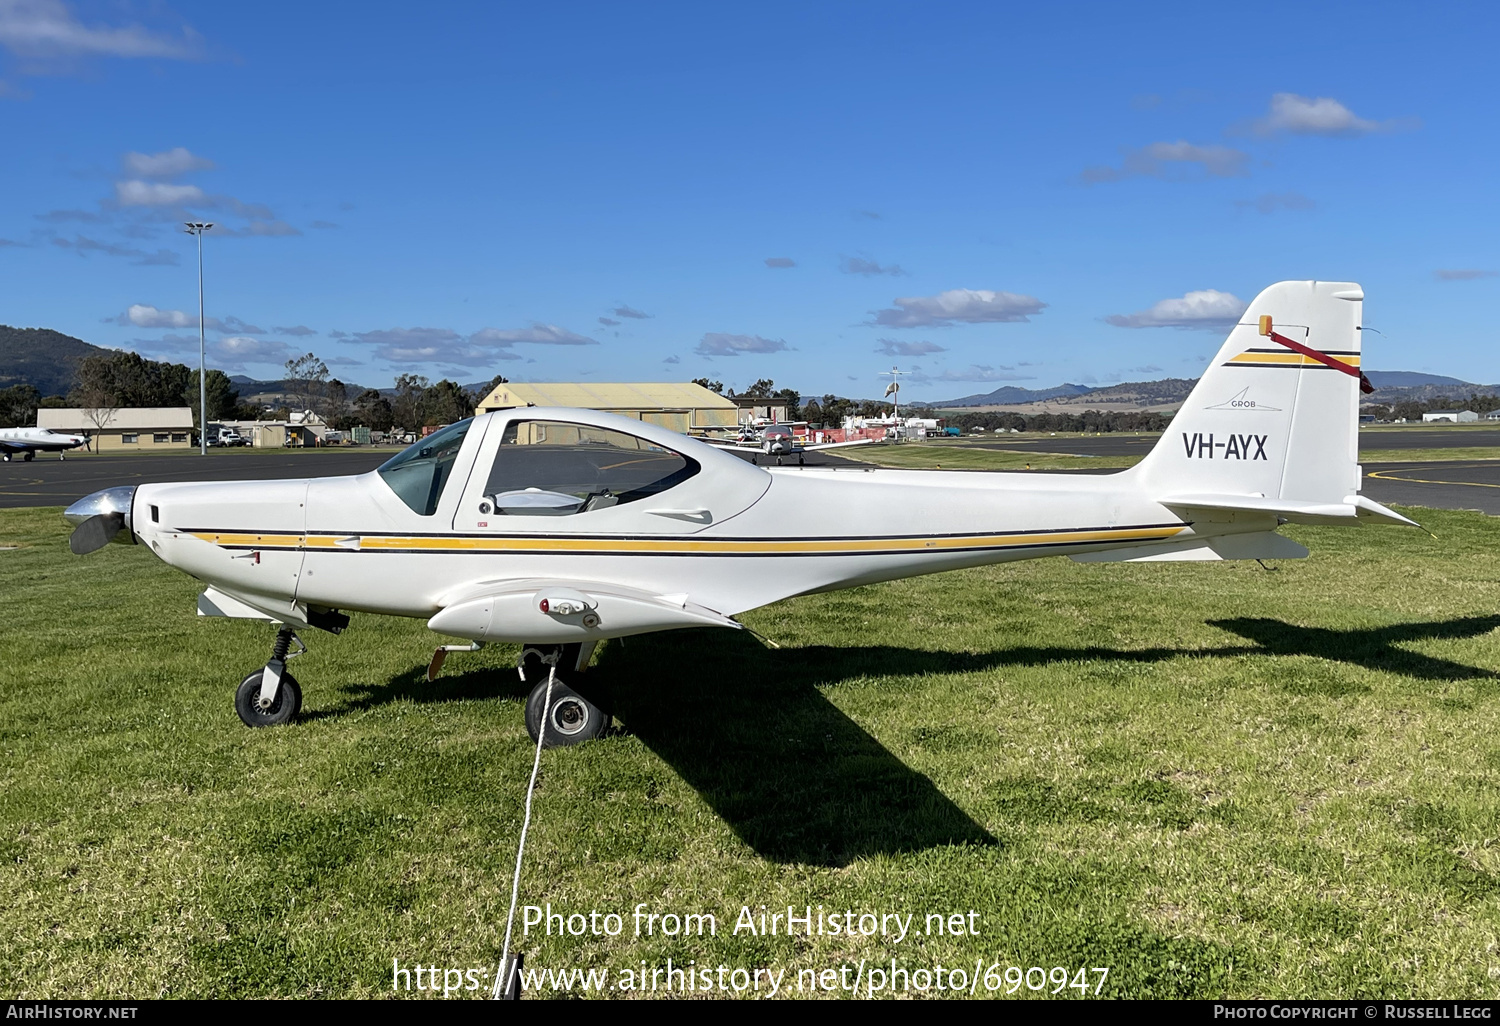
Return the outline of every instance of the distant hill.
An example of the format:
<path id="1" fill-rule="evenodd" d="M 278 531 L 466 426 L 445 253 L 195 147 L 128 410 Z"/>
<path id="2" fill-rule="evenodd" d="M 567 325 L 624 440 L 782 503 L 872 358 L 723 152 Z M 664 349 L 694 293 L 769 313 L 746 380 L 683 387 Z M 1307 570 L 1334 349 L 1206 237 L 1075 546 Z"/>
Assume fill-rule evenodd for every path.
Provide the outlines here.
<path id="1" fill-rule="evenodd" d="M 1432 385 L 1441 386 L 1458 386 L 1478 388 L 1482 387 L 1452 377 L 1405 371 L 1372 371 L 1366 371 L 1366 376 L 1376 388 L 1407 387 Z"/>
<path id="2" fill-rule="evenodd" d="M 73 385 L 73 369 L 79 360 L 87 356 L 107 355 L 111 351 L 50 329 L 38 328 L 22 328 L 0 325 L 0 388 L 23 383 L 34 385 L 43 396 L 66 394 Z"/>
<path id="3" fill-rule="evenodd" d="M 921 404 L 932 408 L 955 407 L 969 407 L 993 405 L 1015 405 L 1047 400 L 1068 396 L 1084 395 L 1096 390 L 1086 386 L 1066 383 L 1052 388 L 1035 390 L 1006 385 L 989 393 Z"/>

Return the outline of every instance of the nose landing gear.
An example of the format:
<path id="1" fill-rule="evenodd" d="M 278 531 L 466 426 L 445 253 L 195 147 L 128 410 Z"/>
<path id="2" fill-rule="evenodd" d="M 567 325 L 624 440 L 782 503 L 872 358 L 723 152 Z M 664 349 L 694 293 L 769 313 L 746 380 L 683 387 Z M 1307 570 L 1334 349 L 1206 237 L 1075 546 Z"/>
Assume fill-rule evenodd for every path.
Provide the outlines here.
<path id="1" fill-rule="evenodd" d="M 249 727 L 275 726 L 290 722 L 300 713 L 302 698 L 299 683 L 285 669 L 286 661 L 306 652 L 306 646 L 290 627 L 282 625 L 278 632 L 271 656 L 265 667 L 247 676 L 238 687 L 235 699 L 236 710 L 242 721 Z M 298 650 L 290 651 L 294 641 Z"/>

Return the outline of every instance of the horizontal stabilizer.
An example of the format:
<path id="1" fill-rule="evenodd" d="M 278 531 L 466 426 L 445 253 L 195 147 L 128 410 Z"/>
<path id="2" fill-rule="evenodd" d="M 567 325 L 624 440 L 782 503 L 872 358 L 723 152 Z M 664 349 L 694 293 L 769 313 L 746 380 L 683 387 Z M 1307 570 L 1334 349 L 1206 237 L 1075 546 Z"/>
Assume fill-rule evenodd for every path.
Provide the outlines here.
<path id="1" fill-rule="evenodd" d="M 1375 520 L 1415 527 L 1417 523 L 1362 495 L 1345 496 L 1342 502 L 1321 502 L 1259 496 L 1222 494 L 1187 494 L 1158 499 L 1162 504 L 1177 510 L 1189 511 L 1196 509 L 1273 515 L 1290 522 L 1309 524 L 1351 525 L 1363 520 Z"/>
<path id="2" fill-rule="evenodd" d="M 1207 561 L 1249 559 L 1290 559 L 1307 557 L 1310 550 L 1288 538 L 1270 531 L 1197 539 L 1184 543 L 1139 546 L 1071 556 L 1075 562 L 1147 562 L 1170 561 Z"/>

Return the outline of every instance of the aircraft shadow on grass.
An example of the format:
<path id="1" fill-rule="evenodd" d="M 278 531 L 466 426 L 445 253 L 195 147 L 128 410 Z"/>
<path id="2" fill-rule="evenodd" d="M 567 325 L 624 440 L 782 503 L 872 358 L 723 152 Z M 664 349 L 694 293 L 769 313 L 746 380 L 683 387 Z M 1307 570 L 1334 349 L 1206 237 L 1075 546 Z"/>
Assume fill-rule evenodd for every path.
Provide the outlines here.
<path id="1" fill-rule="evenodd" d="M 1243 618 L 1209 622 L 1255 644 L 1203 649 L 1024 646 L 981 653 L 914 650 L 889 646 L 766 648 L 744 634 L 694 629 L 646 635 L 607 645 L 580 691 L 612 712 L 619 722 L 676 771 L 754 851 L 772 861 L 841 866 L 862 856 L 908 852 L 952 844 L 997 844 L 994 837 L 942 793 L 930 779 L 907 766 L 825 697 L 820 689 L 853 679 L 976 672 L 1070 661 L 1159 662 L 1177 658 L 1220 658 L 1259 654 L 1314 656 L 1429 680 L 1497 678 L 1500 674 L 1397 648 L 1402 641 L 1473 637 L 1500 627 L 1500 615 L 1352 630 L 1301 627 L 1272 619 Z M 530 688 L 511 673 L 484 669 L 427 681 L 420 665 L 380 686 L 350 685 L 343 708 L 311 713 L 306 718 L 334 717 L 396 701 L 432 702 L 524 696 Z"/>

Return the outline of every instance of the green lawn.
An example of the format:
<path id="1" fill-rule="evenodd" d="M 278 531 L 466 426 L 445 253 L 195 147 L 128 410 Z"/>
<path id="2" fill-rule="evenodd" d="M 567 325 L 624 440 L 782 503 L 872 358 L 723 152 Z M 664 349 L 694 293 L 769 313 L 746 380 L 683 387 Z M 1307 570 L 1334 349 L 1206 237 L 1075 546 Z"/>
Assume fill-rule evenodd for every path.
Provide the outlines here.
<path id="1" fill-rule="evenodd" d="M 955 443 L 902 443 L 891 445 L 868 445 L 835 450 L 836 455 L 880 466 L 904 469 L 993 470 L 1121 469 L 1134 465 L 1141 456 L 1085 456 L 1020 449 L 1010 450 L 983 448 Z"/>
<path id="2" fill-rule="evenodd" d="M 1359 456 L 1361 463 L 1390 462 L 1413 462 L 1491 460 L 1500 459 L 1500 447 L 1484 446 L 1466 447 L 1380 450 L 1376 449 L 1362 449 Z"/>
<path id="3" fill-rule="evenodd" d="M 595 743 L 544 752 L 521 903 L 626 914 L 621 937 L 526 937 L 528 968 L 712 965 L 797 971 L 896 960 L 903 966 L 1110 967 L 1103 993 L 1113 996 L 1495 997 L 1500 981 L 1500 519 L 1423 509 L 1414 515 L 1441 537 L 1395 528 L 1287 529 L 1315 554 L 1267 570 L 1256 564 L 1078 564 L 1054 558 L 796 599 L 744 617 L 781 649 L 721 630 L 678 631 L 606 646 L 594 670 L 612 686 L 620 733 Z M 359 615 L 345 636 L 310 635 L 311 653 L 292 665 L 307 695 L 302 723 L 250 732 L 232 712 L 232 687 L 267 656 L 267 625 L 194 618 L 195 583 L 132 546 L 72 558 L 57 510 L 0 510 L 0 586 L 0 993 L 12 998 L 199 996 L 379 996 L 391 994 L 392 962 L 483 968 L 498 957 L 530 749 L 508 647 L 453 657 L 437 684 L 422 677 L 435 638 L 419 623 Z M 729 932 L 742 905 L 897 913 L 977 912 L 978 937 L 752 937 Z M 718 937 L 631 937 L 629 912 L 640 902 L 653 912 L 715 912 Z"/>

